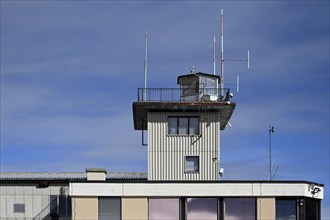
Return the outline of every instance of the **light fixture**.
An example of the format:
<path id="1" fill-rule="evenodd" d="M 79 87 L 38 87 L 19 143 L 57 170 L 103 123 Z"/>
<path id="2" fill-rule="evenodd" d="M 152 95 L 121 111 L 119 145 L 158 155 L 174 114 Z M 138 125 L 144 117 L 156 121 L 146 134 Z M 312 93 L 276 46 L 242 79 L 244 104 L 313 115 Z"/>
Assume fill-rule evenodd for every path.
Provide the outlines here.
<path id="1" fill-rule="evenodd" d="M 230 100 L 233 96 L 233 93 L 230 92 L 230 90 L 229 88 L 226 94 L 225 100 L 224 101 L 229 104 L 230 104 Z"/>

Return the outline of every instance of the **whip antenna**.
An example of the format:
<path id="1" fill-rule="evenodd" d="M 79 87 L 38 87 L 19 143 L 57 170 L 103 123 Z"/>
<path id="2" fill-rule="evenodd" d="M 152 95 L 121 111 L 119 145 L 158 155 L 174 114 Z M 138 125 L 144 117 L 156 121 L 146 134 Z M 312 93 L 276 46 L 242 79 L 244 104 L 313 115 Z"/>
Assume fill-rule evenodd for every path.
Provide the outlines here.
<path id="1" fill-rule="evenodd" d="M 221 58 L 220 66 L 221 64 L 220 73 L 220 87 L 221 97 L 224 97 L 224 22 L 223 9 L 221 9 L 221 56 L 220 60 Z"/>
<path id="2" fill-rule="evenodd" d="M 147 42 L 148 38 L 147 31 L 146 29 L 145 36 L 145 52 L 144 67 L 144 79 L 143 94 L 143 101 L 146 101 L 146 96 L 147 80 L 147 46 L 148 40 Z"/>

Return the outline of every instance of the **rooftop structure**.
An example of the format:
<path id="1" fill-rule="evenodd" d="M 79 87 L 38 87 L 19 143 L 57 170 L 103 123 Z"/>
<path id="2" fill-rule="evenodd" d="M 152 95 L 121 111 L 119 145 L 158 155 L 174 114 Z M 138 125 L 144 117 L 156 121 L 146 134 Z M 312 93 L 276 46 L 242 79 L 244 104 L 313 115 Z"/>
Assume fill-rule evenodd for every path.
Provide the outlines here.
<path id="1" fill-rule="evenodd" d="M 148 180 L 157 181 L 163 180 L 170 181 L 188 181 L 186 180 L 211 181 L 218 180 L 220 169 L 219 165 L 220 159 L 220 138 L 219 134 L 220 130 L 224 130 L 235 108 L 236 104 L 230 101 L 232 95 L 228 88 L 226 97 L 221 97 L 221 92 L 218 86 L 220 80 L 219 76 L 203 73 L 193 73 L 185 75 L 178 76 L 177 82 L 179 88 L 168 89 L 160 88 L 147 89 L 143 88 L 138 90 L 138 101 L 133 102 L 133 110 L 134 128 L 137 130 L 148 130 L 148 141 L 147 145 L 148 157 Z"/>

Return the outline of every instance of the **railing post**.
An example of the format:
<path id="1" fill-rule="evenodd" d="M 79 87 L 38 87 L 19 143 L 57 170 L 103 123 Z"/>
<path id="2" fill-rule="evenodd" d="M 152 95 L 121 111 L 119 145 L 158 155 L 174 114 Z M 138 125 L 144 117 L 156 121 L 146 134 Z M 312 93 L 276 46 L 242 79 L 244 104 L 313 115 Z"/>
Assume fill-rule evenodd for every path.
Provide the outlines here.
<path id="1" fill-rule="evenodd" d="M 137 88 L 137 91 L 138 101 L 140 101 L 139 88 Z"/>

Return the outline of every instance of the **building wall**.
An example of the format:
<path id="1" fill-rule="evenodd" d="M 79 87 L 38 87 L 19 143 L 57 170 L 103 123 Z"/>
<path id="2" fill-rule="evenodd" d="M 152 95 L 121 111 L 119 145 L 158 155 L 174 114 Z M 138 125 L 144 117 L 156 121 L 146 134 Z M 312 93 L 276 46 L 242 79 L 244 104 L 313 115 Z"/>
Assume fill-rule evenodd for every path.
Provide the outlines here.
<path id="1" fill-rule="evenodd" d="M 122 220 L 148 220 L 148 199 L 146 198 L 127 198 L 123 197 L 122 200 Z"/>
<path id="2" fill-rule="evenodd" d="M 215 182 L 154 182 L 132 183 L 82 182 L 70 183 L 70 196 L 101 196 L 105 197 L 109 196 L 114 197 L 144 197 L 148 196 L 155 197 L 159 196 L 170 197 L 180 197 L 184 196 L 199 197 L 306 197 L 316 199 L 324 199 L 324 187 L 319 185 L 320 192 L 314 194 L 308 190 L 311 184 L 306 182 L 292 183 L 277 183 L 272 181 L 263 183 L 259 182 L 229 182 L 217 181 Z"/>
<path id="3" fill-rule="evenodd" d="M 260 220 L 275 220 L 275 198 L 258 198 L 257 201 L 257 219 Z"/>
<path id="4" fill-rule="evenodd" d="M 219 162 L 218 164 L 220 150 L 219 146 L 220 140 L 220 129 L 219 114 L 214 112 L 190 113 L 160 112 L 148 112 L 148 180 L 217 180 L 219 176 Z M 167 121 L 169 116 L 200 116 L 200 135 L 195 135 L 191 136 L 187 135 L 168 135 L 168 130 Z M 192 173 L 190 172 L 185 172 L 185 156 L 199 156 L 199 172 Z"/>
<path id="5" fill-rule="evenodd" d="M 28 184 L 17 184 L 13 185 L 9 184 L 7 185 L 0 185 L 0 219 L 19 218 L 25 219 L 27 220 L 35 218 L 36 219 L 43 219 L 49 217 L 51 213 L 56 212 L 61 216 L 61 219 L 65 219 L 71 217 L 71 205 L 70 200 L 68 196 L 69 186 L 57 185 L 50 186 L 46 188 L 37 188 L 36 185 Z M 24 209 L 22 210 L 14 210 L 17 205 Z"/>
<path id="6" fill-rule="evenodd" d="M 298 202 L 307 198 L 295 197 L 269 197 L 265 198 L 251 197 L 196 197 L 192 196 L 178 197 L 156 196 L 158 197 L 98 197 L 77 197 L 73 198 L 73 215 L 72 219 L 76 220 L 85 219 L 93 220 L 100 219 L 142 220 L 179 219 L 185 220 L 194 219 L 223 220 L 238 219 L 261 220 L 290 219 L 291 220 L 320 220 L 319 213 L 319 206 L 307 207 L 300 206 Z M 100 211 L 101 202 L 100 198 L 114 199 L 122 201 L 120 206 L 113 203 L 109 203 Z M 294 212 L 292 212 L 292 206 L 286 206 L 276 207 L 276 202 L 279 198 L 282 201 L 290 200 L 294 202 L 293 206 Z M 318 199 L 309 199 L 309 203 L 319 203 Z M 100 214 L 102 211 L 103 215 Z"/>
<path id="7" fill-rule="evenodd" d="M 97 220 L 98 218 L 98 197 L 75 197 L 73 198 L 72 199 L 72 219 L 75 220 Z"/>

